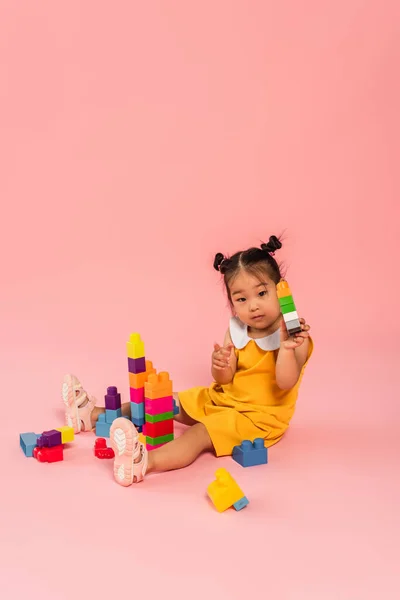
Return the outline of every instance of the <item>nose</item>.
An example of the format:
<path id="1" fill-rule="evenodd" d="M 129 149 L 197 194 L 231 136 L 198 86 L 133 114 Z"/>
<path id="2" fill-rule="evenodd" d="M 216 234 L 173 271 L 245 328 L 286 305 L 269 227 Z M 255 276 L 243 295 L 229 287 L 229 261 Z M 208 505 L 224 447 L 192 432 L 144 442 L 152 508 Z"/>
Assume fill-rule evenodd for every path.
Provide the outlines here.
<path id="1" fill-rule="evenodd" d="M 256 312 L 254 311 L 258 310 L 258 303 L 256 299 L 252 299 L 249 303 L 249 311 L 252 312 Z"/>

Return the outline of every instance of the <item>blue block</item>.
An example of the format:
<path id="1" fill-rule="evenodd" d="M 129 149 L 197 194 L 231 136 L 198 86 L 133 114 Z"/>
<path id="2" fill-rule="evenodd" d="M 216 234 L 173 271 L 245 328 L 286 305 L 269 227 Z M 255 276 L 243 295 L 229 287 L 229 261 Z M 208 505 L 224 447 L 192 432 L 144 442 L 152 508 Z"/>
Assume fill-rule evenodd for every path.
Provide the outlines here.
<path id="1" fill-rule="evenodd" d="M 235 503 L 233 505 L 234 509 L 238 511 L 240 510 L 249 504 L 249 502 L 246 496 L 245 496 L 239 500 Z"/>
<path id="2" fill-rule="evenodd" d="M 268 455 L 267 448 L 265 448 L 263 438 L 256 438 L 253 443 L 249 440 L 244 440 L 240 446 L 234 446 L 232 454 L 232 458 L 243 467 L 249 467 L 268 463 Z"/>
<path id="3" fill-rule="evenodd" d="M 131 418 L 137 419 L 141 420 L 145 418 L 145 406 L 144 402 L 140 403 L 131 402 Z"/>
<path id="4" fill-rule="evenodd" d="M 98 417 L 98 418 L 97 422 L 100 423 L 105 423 L 106 421 L 106 417 L 105 413 L 100 413 Z"/>
<path id="5" fill-rule="evenodd" d="M 115 410 L 110 409 L 106 409 L 105 414 L 105 419 L 106 423 L 112 424 L 112 422 L 116 419 L 121 417 L 122 416 L 122 412 L 120 408 Z"/>
<path id="6" fill-rule="evenodd" d="M 176 403 L 176 400 L 174 399 L 173 411 L 174 415 L 180 414 L 178 413 L 180 412 L 179 408 Z"/>
<path id="7" fill-rule="evenodd" d="M 109 438 L 110 436 L 110 431 L 111 425 L 110 423 L 102 422 L 99 419 L 96 424 L 96 436 L 101 437 Z"/>
<path id="8" fill-rule="evenodd" d="M 37 441 L 41 434 L 36 434 L 32 432 L 27 432 L 29 433 L 24 433 L 20 434 L 20 445 L 26 457 L 32 457 L 34 448 L 37 446 Z"/>
<path id="9" fill-rule="evenodd" d="M 142 427 L 145 423 L 145 419 L 138 419 L 134 417 L 130 419 L 136 427 Z"/>

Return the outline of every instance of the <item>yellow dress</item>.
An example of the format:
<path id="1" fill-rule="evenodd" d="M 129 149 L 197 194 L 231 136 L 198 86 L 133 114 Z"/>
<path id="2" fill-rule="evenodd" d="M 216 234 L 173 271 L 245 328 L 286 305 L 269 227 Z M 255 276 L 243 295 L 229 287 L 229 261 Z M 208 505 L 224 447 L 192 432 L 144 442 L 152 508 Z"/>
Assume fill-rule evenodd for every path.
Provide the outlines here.
<path id="1" fill-rule="evenodd" d="M 212 441 L 217 456 L 230 455 L 234 446 L 246 439 L 251 441 L 261 436 L 265 441 L 265 446 L 271 446 L 279 441 L 287 429 L 294 412 L 300 384 L 307 364 L 313 350 L 313 343 L 310 337 L 309 351 L 306 362 L 294 387 L 289 390 L 282 390 L 276 385 L 275 370 L 275 350 L 279 348 L 279 330 L 270 336 L 255 340 L 248 337 L 246 328 L 233 318 L 230 324 L 230 331 L 237 358 L 237 370 L 231 383 L 222 386 L 213 381 L 210 387 L 195 387 L 179 393 L 180 403 L 189 416 L 205 425 Z"/>

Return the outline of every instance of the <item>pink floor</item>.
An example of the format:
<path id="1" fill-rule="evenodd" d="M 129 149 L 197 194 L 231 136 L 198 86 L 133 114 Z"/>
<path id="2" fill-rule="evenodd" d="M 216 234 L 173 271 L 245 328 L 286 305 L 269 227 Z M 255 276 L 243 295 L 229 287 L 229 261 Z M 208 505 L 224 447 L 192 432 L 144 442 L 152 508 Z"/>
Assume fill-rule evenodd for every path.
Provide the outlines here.
<path id="1" fill-rule="evenodd" d="M 320 381 L 325 375 L 322 360 L 316 356 L 315 365 L 303 387 L 303 399 L 286 439 L 270 450 L 269 465 L 244 470 L 229 458 L 202 457 L 190 469 L 150 476 L 142 484 L 125 489 L 113 482 L 111 461 L 101 461 L 93 457 L 94 434 L 80 434 L 65 452 L 65 462 L 49 465 L 24 457 L 18 445 L 19 430 L 37 430 L 62 424 L 62 412 L 58 398 L 43 400 L 43 390 L 35 386 L 40 378 L 36 372 L 26 376 L 34 386 L 23 402 L 13 397 L 13 365 L 5 365 L 9 377 L 2 389 L 4 403 L 12 398 L 17 410 L 7 413 L 2 435 L 1 570 L 0 588 L 4 598 L 63 599 L 90 597 L 99 598 L 119 597 L 125 590 L 129 597 L 243 599 L 260 594 L 286 600 L 399 598 L 399 436 L 395 413 L 384 415 L 383 403 L 375 394 L 374 384 L 365 385 L 355 363 L 351 366 L 355 377 L 342 375 L 319 397 Z M 204 493 L 219 465 L 228 468 L 250 499 L 249 506 L 237 514 L 233 509 L 218 515 Z M 335 411 L 335 395 L 342 386 L 341 411 Z M 48 388 L 55 389 L 58 377 L 50 371 Z M 359 410 L 360 394 L 366 407 L 364 418 Z M 340 416 L 347 401 L 349 414 Z M 374 421 L 374 406 L 381 406 Z"/>

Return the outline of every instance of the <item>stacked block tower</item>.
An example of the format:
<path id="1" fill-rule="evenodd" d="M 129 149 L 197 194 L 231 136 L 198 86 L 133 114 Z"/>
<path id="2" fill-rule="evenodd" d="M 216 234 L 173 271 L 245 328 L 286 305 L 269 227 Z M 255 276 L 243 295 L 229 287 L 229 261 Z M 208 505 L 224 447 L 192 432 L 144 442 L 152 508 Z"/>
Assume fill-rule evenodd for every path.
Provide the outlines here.
<path id="1" fill-rule="evenodd" d="M 289 336 L 294 335 L 300 332 L 301 328 L 296 308 L 290 288 L 288 284 L 285 280 L 281 280 L 277 285 L 277 294 L 281 309 Z"/>
<path id="2" fill-rule="evenodd" d="M 116 386 L 111 386 L 107 388 L 107 393 L 105 396 L 105 412 L 99 415 L 96 425 L 96 435 L 100 437 L 110 437 L 110 430 L 112 422 L 117 418 L 122 416 L 121 405 L 121 396 Z"/>
<path id="3" fill-rule="evenodd" d="M 144 387 L 150 376 L 156 372 L 151 361 L 146 361 L 145 354 L 144 344 L 138 333 L 132 333 L 127 344 L 127 351 L 130 391 L 131 413 L 131 419 L 137 429 L 141 432 L 145 423 L 145 406 Z"/>
<path id="4" fill-rule="evenodd" d="M 145 424 L 144 433 L 146 436 L 146 446 L 147 450 L 152 450 L 174 440 L 174 413 L 177 409 L 174 405 L 172 383 L 167 372 L 162 372 L 158 374 L 150 374 L 148 380 L 145 384 Z"/>

